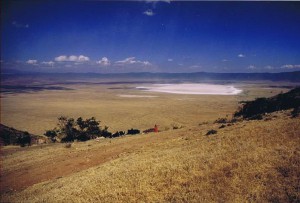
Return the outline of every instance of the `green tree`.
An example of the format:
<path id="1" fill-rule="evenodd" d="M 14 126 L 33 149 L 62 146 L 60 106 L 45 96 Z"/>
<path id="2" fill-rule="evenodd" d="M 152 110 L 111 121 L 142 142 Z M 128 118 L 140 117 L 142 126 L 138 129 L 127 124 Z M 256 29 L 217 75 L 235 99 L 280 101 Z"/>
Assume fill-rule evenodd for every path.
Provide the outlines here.
<path id="1" fill-rule="evenodd" d="M 62 116 L 58 118 L 58 120 L 57 127 L 52 130 L 48 130 L 44 135 L 51 138 L 52 141 L 56 140 L 56 138 L 58 138 L 63 142 L 70 142 L 75 140 L 76 139 L 81 141 L 85 141 L 91 139 L 93 139 L 100 136 L 108 137 L 107 135 L 112 133 L 108 133 L 108 128 L 106 125 L 103 131 L 100 125 L 100 121 L 97 121 L 95 117 L 92 117 L 85 120 L 81 117 L 77 118 L 76 122 L 73 118 L 69 118 L 65 116 Z"/>
<path id="2" fill-rule="evenodd" d="M 58 130 L 56 128 L 52 130 L 48 130 L 43 134 L 48 137 L 49 137 L 52 142 L 56 142 L 57 140 L 56 139 Z"/>
<path id="3" fill-rule="evenodd" d="M 75 123 L 73 118 L 69 118 L 65 116 L 62 116 L 58 118 L 58 129 L 59 129 L 58 133 L 61 138 L 62 143 L 63 142 L 67 142 L 74 141 L 75 137 L 76 139 L 76 133 L 77 135 L 78 131 L 75 127 Z"/>

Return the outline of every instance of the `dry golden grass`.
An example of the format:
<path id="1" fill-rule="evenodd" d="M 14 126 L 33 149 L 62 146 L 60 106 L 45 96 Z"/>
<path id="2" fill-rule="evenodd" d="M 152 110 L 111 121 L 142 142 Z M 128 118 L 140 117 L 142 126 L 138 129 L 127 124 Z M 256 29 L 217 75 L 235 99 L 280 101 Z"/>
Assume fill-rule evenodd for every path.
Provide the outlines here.
<path id="1" fill-rule="evenodd" d="M 245 121 L 220 129 L 217 124 L 210 124 L 190 128 L 145 135 L 124 137 L 112 140 L 91 141 L 84 143 L 76 143 L 68 150 L 62 145 L 58 145 L 12 153 L 4 157 L 4 174 L 22 167 L 27 164 L 31 164 L 37 167 L 46 159 L 50 159 L 56 156 L 66 157 L 71 153 L 79 152 L 86 158 L 86 163 L 94 150 L 105 151 L 105 146 L 114 149 L 122 146 L 126 150 L 103 163 L 90 168 L 61 177 L 33 185 L 22 191 L 4 193 L 1 201 L 18 202 L 145 202 L 290 202 L 299 201 L 299 183 L 300 173 L 299 164 L 300 118 L 291 119 L 284 113 L 276 113 L 272 120 L 264 121 Z M 217 135 L 204 136 L 209 129 L 218 129 Z M 130 143 L 134 143 L 136 147 L 132 149 Z"/>
<path id="2" fill-rule="evenodd" d="M 212 124 L 217 118 L 232 114 L 238 106 L 238 101 L 252 99 L 263 96 L 271 96 L 286 90 L 278 88 L 268 89 L 261 88 L 262 84 L 257 84 L 237 84 L 244 89 L 244 93 L 234 96 L 181 95 L 141 92 L 131 89 L 107 89 L 121 86 L 127 88 L 135 86 L 130 84 L 122 85 L 64 85 L 75 90 L 69 91 L 46 91 L 27 94 L 4 95 L 1 99 L 1 122 L 9 126 L 41 135 L 46 130 L 54 127 L 58 116 L 63 115 L 74 117 L 95 117 L 102 121 L 102 125 L 109 125 L 111 130 L 125 130 L 132 127 L 142 129 L 152 127 L 155 123 L 160 125 L 160 130 L 166 130 L 157 134 L 153 133 L 145 135 L 129 136 L 113 139 L 102 139 L 98 142 L 93 140 L 82 143 L 73 143 L 69 149 L 63 144 L 51 144 L 28 147 L 30 148 L 6 147 L 1 149 L 1 202 L 267 202 L 296 202 L 300 200 L 299 190 L 300 170 L 299 146 L 300 118 L 290 119 L 285 112 L 274 113 L 272 119 L 267 121 L 244 121 L 218 130 L 219 124 Z M 159 96 L 154 98 L 120 98 L 118 94 L 151 95 Z M 215 129 L 219 133 L 209 136 L 205 135 L 209 129 Z M 185 126 L 181 129 L 172 130 L 172 126 Z"/>
<path id="3" fill-rule="evenodd" d="M 1 123 L 14 128 L 41 135 L 47 130 L 55 127 L 58 117 L 62 115 L 78 118 L 80 116 L 86 118 L 94 116 L 101 121 L 102 126 L 107 125 L 111 131 L 124 130 L 131 128 L 147 129 L 155 124 L 159 124 L 161 130 L 172 127 L 172 124 L 187 126 L 192 125 L 197 125 L 199 122 L 212 121 L 219 117 L 224 117 L 228 114 L 231 115 L 236 109 L 238 105 L 238 101 L 250 99 L 261 96 L 269 96 L 274 95 L 285 89 L 276 88 L 270 89 L 262 89 L 260 84 L 238 84 L 245 92 L 236 96 L 189 95 L 183 95 L 145 92 L 138 90 L 127 88 L 137 87 L 132 84 L 119 85 L 75 85 L 64 85 L 64 87 L 75 89 L 70 91 L 45 91 L 32 93 L 28 93 L 5 95 L 1 98 Z M 133 95 L 154 95 L 159 97 L 151 98 L 126 98 L 117 96 L 122 94 Z M 121 87 L 126 89 L 108 89 Z"/>

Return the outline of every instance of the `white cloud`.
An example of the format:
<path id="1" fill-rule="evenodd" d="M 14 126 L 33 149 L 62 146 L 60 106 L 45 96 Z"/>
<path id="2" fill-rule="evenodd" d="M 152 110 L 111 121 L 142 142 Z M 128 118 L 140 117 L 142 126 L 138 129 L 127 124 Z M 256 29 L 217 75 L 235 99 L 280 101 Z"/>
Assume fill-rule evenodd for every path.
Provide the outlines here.
<path id="1" fill-rule="evenodd" d="M 242 58 L 245 57 L 247 57 L 243 54 L 239 54 L 238 57 Z"/>
<path id="2" fill-rule="evenodd" d="M 38 61 L 37 60 L 29 59 L 29 60 L 25 62 L 28 64 L 37 64 Z"/>
<path id="3" fill-rule="evenodd" d="M 78 61 L 81 62 L 85 62 L 90 60 L 89 57 L 88 57 L 81 55 L 78 57 Z"/>
<path id="4" fill-rule="evenodd" d="M 136 58 L 134 57 L 129 57 L 125 59 L 120 61 L 117 61 L 114 63 L 119 64 L 130 64 L 135 63 L 134 59 Z"/>
<path id="5" fill-rule="evenodd" d="M 271 70 L 275 69 L 274 68 L 273 66 L 268 65 L 264 67 L 264 69 Z"/>
<path id="6" fill-rule="evenodd" d="M 29 28 L 29 25 L 27 24 L 22 24 L 15 21 L 13 21 L 12 24 L 14 27 L 19 28 Z"/>
<path id="7" fill-rule="evenodd" d="M 150 9 L 147 10 L 142 13 L 146 15 L 148 16 L 152 16 L 156 14 Z"/>
<path id="8" fill-rule="evenodd" d="M 147 3 L 151 3 L 162 2 L 169 3 L 172 1 L 170 0 L 146 0 Z"/>
<path id="9" fill-rule="evenodd" d="M 55 57 L 55 59 L 54 60 L 59 62 L 68 61 L 68 57 L 64 55 L 60 55 L 62 56 Z"/>
<path id="10" fill-rule="evenodd" d="M 49 62 L 44 61 L 40 63 L 42 64 L 50 66 L 54 66 L 52 65 L 56 64 L 52 61 L 47 61 Z"/>
<path id="11" fill-rule="evenodd" d="M 193 65 L 188 68 L 190 69 L 198 69 L 202 67 L 199 65 Z"/>
<path id="12" fill-rule="evenodd" d="M 288 69 L 300 68 L 300 65 L 295 65 L 287 64 L 282 66 L 281 67 L 281 68 Z"/>
<path id="13" fill-rule="evenodd" d="M 171 62 L 174 60 L 170 58 L 169 57 L 168 61 Z"/>
<path id="14" fill-rule="evenodd" d="M 78 61 L 78 57 L 74 55 L 70 55 L 72 56 L 69 56 L 68 60 L 71 61 L 75 62 Z"/>
<path id="15" fill-rule="evenodd" d="M 253 65 L 251 65 L 246 68 L 252 70 L 256 69 L 257 68 Z"/>
<path id="16" fill-rule="evenodd" d="M 227 59 L 223 59 L 222 62 L 227 62 L 229 60 Z"/>
<path id="17" fill-rule="evenodd" d="M 148 66 L 153 65 L 148 61 L 143 61 L 142 64 L 146 66 Z"/>
<path id="18" fill-rule="evenodd" d="M 135 60 L 135 57 L 129 57 L 125 59 L 120 61 L 116 61 L 115 64 L 118 65 L 128 65 L 137 64 L 141 64 L 146 66 L 153 65 L 148 61 L 143 61 Z"/>
<path id="19" fill-rule="evenodd" d="M 104 66 L 109 66 L 110 64 L 110 62 L 107 57 L 103 57 L 101 60 L 97 61 L 96 62 L 96 63 L 101 65 Z"/>
<path id="20" fill-rule="evenodd" d="M 73 55 L 69 56 L 69 57 L 65 55 L 60 55 L 62 56 L 55 57 L 55 59 L 53 60 L 60 62 L 85 62 L 90 60 L 89 57 L 82 55 L 77 56 Z"/>

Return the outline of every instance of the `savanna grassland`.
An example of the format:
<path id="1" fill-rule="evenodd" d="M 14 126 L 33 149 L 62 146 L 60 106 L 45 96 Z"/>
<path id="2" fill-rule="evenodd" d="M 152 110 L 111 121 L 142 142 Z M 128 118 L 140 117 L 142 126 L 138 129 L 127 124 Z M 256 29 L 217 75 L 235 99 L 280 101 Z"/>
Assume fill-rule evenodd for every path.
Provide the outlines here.
<path id="1" fill-rule="evenodd" d="M 124 83 L 104 84 L 74 83 L 61 85 L 66 90 L 47 90 L 5 94 L 1 94 L 1 123 L 22 130 L 41 135 L 48 129 L 55 127 L 58 116 L 64 115 L 72 117 L 89 117 L 93 116 L 102 121 L 101 126 L 108 125 L 110 131 L 126 130 L 132 127 L 143 130 L 158 124 L 161 132 L 107 139 L 94 140 L 73 143 L 69 149 L 63 144 L 44 144 L 24 148 L 16 147 L 4 147 L 0 150 L 2 155 L 1 184 L 1 202 L 267 202 L 299 202 L 300 160 L 299 156 L 300 130 L 300 118 L 291 118 L 288 110 L 269 114 L 265 120 L 243 121 L 237 122 L 222 128 L 214 121 L 220 117 L 231 117 L 238 107 L 239 101 L 252 99 L 263 96 L 268 97 L 289 90 L 281 87 L 284 83 L 261 82 L 247 83 L 236 83 L 235 86 L 243 89 L 243 93 L 233 96 L 185 95 L 145 92 L 133 88 L 142 84 Z M 218 134 L 206 136 L 207 130 L 216 129 Z M 155 97 L 119 97 L 121 95 L 157 96 Z"/>
<path id="2" fill-rule="evenodd" d="M 265 82 L 251 83 L 239 83 L 234 85 L 244 90 L 243 93 L 235 96 L 191 95 L 157 93 L 138 90 L 135 87 L 144 85 L 138 79 L 136 84 L 133 80 L 123 79 L 121 81 L 93 80 L 73 81 L 69 83 L 60 80 L 56 81 L 43 79 L 34 82 L 30 81 L 7 81 L 6 83 L 11 85 L 16 83 L 22 87 L 37 86 L 42 87 L 40 91 L 30 91 L 18 92 L 14 91 L 1 95 L 1 123 L 19 129 L 25 130 L 35 134 L 42 134 L 48 129 L 52 129 L 56 124 L 58 116 L 80 117 L 87 118 L 93 116 L 100 120 L 102 126 L 108 126 L 110 131 L 125 130 L 131 128 L 146 129 L 157 124 L 160 126 L 160 130 L 170 129 L 174 125 L 184 126 L 197 125 L 199 122 L 212 121 L 219 117 L 231 116 L 238 106 L 238 102 L 242 100 L 252 99 L 262 96 L 271 96 L 289 90 L 285 88 L 280 88 L 280 85 L 286 84 L 270 83 L 267 86 Z M 65 90 L 49 90 L 44 87 L 58 87 L 67 89 Z M 279 88 L 268 88 L 273 85 L 279 86 Z M 125 97 L 129 95 L 134 97 Z M 146 80 L 144 84 L 148 84 Z"/>

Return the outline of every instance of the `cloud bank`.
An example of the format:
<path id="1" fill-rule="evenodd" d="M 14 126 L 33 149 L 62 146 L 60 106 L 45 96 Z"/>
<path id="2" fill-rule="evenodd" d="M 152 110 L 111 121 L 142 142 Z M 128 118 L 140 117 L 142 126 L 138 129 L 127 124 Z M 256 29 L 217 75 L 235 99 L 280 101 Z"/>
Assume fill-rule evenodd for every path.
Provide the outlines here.
<path id="1" fill-rule="evenodd" d="M 104 66 L 109 66 L 111 64 L 107 57 L 104 57 L 100 60 L 95 62 L 98 64 Z"/>
<path id="2" fill-rule="evenodd" d="M 295 65 L 287 64 L 280 67 L 284 69 L 289 69 L 300 68 L 300 65 Z"/>
<path id="3" fill-rule="evenodd" d="M 54 60 L 58 62 L 85 62 L 90 61 L 89 57 L 82 55 L 77 56 L 73 55 L 69 56 L 69 57 L 65 55 L 60 55 L 62 56 L 55 57 L 55 59 Z"/>
<path id="4" fill-rule="evenodd" d="M 12 24 L 14 27 L 19 28 L 29 28 L 29 24 L 23 24 L 16 22 L 18 21 L 13 21 Z"/>
<path id="5" fill-rule="evenodd" d="M 38 61 L 37 60 L 29 59 L 29 60 L 25 62 L 28 64 L 37 64 Z"/>
<path id="6" fill-rule="evenodd" d="M 49 62 L 44 61 L 40 63 L 44 65 L 53 66 L 55 63 L 52 61 L 47 61 Z"/>
<path id="7" fill-rule="evenodd" d="M 146 0 L 147 3 L 151 3 L 162 2 L 169 3 L 172 1 L 170 0 Z"/>
<path id="8" fill-rule="evenodd" d="M 123 60 L 119 61 L 117 61 L 114 63 L 117 65 L 123 65 L 138 64 L 148 66 L 152 64 L 148 61 L 143 61 L 135 60 L 135 57 L 130 57 Z"/>
<path id="9" fill-rule="evenodd" d="M 147 10 L 142 13 L 146 15 L 148 16 L 152 16 L 156 14 L 150 9 Z"/>

